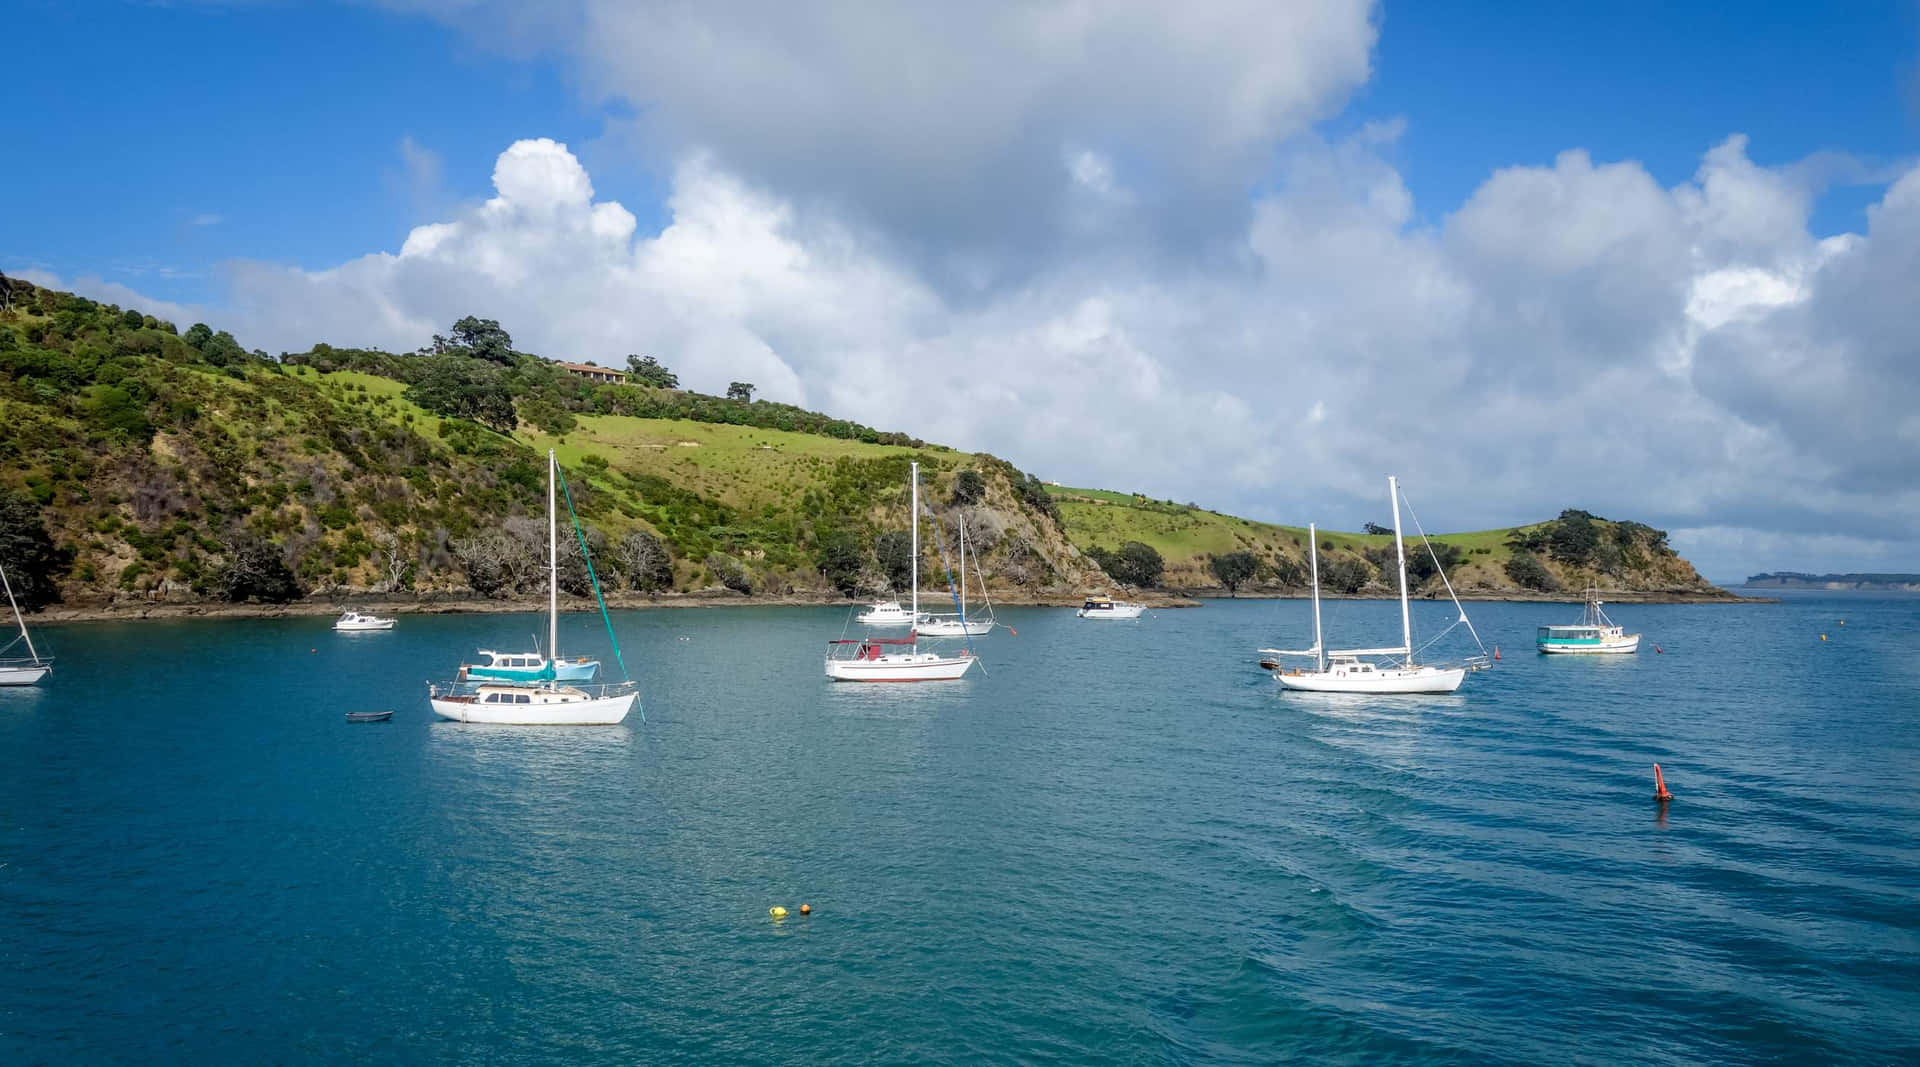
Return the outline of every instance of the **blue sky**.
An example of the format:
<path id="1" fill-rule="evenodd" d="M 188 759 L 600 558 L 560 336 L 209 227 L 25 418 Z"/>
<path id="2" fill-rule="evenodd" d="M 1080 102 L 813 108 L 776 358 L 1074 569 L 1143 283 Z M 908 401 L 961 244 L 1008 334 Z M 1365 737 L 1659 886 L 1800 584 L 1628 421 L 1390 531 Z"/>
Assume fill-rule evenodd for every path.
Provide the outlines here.
<path id="1" fill-rule="evenodd" d="M 658 227 L 663 175 L 631 155 L 598 166 L 594 148 L 608 118 L 632 112 L 624 103 L 589 100 L 552 55 L 513 59 L 469 44 L 458 30 L 423 17 L 328 3 L 169 5 L 78 0 L 24 0 L 8 16 L 10 82 L 34 88 L 27 120 L 8 134 L 14 161 L 0 170 L 0 195 L 17 207 L 0 226 L 0 270 L 36 266 L 67 277 L 93 274 L 172 301 L 217 302 L 216 264 L 251 257 L 316 269 L 371 250 L 395 248 L 411 224 L 437 217 L 455 200 L 485 196 L 495 154 L 517 137 L 553 137 L 581 153 L 599 190 Z M 1372 79 L 1325 128 L 1334 134 L 1373 119 L 1404 117 L 1407 130 L 1393 153 L 1424 219 L 1444 217 L 1497 167 L 1548 162 L 1563 148 L 1586 147 L 1599 159 L 1638 159 L 1664 184 L 1687 179 L 1705 148 L 1733 132 L 1750 133 L 1755 161 L 1780 163 L 1831 150 L 1889 163 L 1913 153 L 1920 128 L 1914 85 L 1917 24 L 1913 3 L 1754 4 L 1632 2 L 1594 5 L 1387 4 Z M 1813 223 L 1823 233 L 1858 228 L 1878 186 L 1838 185 L 1822 198 Z M 439 182 L 419 189 L 399 146 L 408 138 L 440 162 Z"/>
<path id="2" fill-rule="evenodd" d="M 764 0 L 695 6 L 655 0 L 216 0 L 174 3 L 14 0 L 6 19 L 16 109 L 0 174 L 0 269 L 232 329 L 244 344 L 278 353 L 325 341 L 409 350 L 465 313 L 499 318 L 528 351 L 616 363 L 634 351 L 660 356 L 695 389 L 753 380 L 763 395 L 1008 458 L 1044 476 L 1186 500 L 1248 516 L 1348 528 L 1378 517 L 1377 481 L 1395 469 L 1437 529 L 1490 528 L 1578 507 L 1660 525 L 1715 578 L 1763 569 L 1920 570 L 1920 481 L 1898 457 L 1920 454 L 1920 335 L 1907 308 L 1920 283 L 1920 5 L 1371 3 L 1367 0 L 921 4 Z"/>

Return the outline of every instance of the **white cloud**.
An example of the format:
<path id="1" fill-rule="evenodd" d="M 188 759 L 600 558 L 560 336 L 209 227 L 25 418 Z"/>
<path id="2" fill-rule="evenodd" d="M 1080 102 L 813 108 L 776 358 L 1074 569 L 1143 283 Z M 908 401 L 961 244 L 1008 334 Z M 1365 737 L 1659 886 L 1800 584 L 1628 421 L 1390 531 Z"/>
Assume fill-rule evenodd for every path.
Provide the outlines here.
<path id="1" fill-rule="evenodd" d="M 190 220 L 190 224 L 195 227 L 206 227 L 218 225 L 226 221 L 223 215 L 212 213 L 202 213 L 196 215 Z"/>

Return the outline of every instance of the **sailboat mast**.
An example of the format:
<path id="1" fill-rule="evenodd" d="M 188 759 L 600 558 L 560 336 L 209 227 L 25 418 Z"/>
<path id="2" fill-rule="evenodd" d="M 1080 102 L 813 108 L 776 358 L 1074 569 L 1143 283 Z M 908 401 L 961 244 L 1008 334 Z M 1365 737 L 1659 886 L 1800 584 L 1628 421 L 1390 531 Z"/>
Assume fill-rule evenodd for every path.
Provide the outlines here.
<path id="1" fill-rule="evenodd" d="M 1316 664 L 1318 672 L 1325 672 L 1326 662 L 1321 623 L 1320 591 L 1317 569 L 1317 530 L 1314 524 L 1310 524 L 1310 562 L 1313 592 L 1314 636 L 1313 648 L 1316 656 Z"/>
<path id="2" fill-rule="evenodd" d="M 1393 514 L 1398 577 L 1399 594 L 1403 636 L 1402 647 L 1406 650 L 1407 664 L 1412 664 L 1409 606 L 1397 484 L 1397 479 L 1390 475 L 1389 483 Z"/>
<path id="3" fill-rule="evenodd" d="M 959 600 L 961 619 L 964 625 L 966 618 L 966 581 L 965 577 L 967 540 L 965 515 L 963 510 L 959 516 L 960 520 L 959 541 L 959 567 L 960 571 Z"/>
<path id="4" fill-rule="evenodd" d="M 549 610 L 549 638 L 548 653 L 550 665 L 556 677 L 558 673 L 559 651 L 557 644 L 557 512 L 556 501 L 557 459 L 554 451 L 550 449 L 549 454 Z"/>
<path id="5" fill-rule="evenodd" d="M 0 568 L 0 585 L 4 585 L 9 604 L 14 614 L 22 636 L 26 643 L 28 651 L 34 662 L 38 663 L 37 652 L 34 648 L 23 618 L 11 589 L 10 580 L 5 576 L 4 568 Z"/>
<path id="6" fill-rule="evenodd" d="M 913 619 L 912 625 L 916 630 L 919 617 L 917 594 L 918 587 L 917 574 L 918 552 L 918 468 L 917 460 L 910 463 L 911 476 L 910 505 L 911 554 L 911 612 Z"/>

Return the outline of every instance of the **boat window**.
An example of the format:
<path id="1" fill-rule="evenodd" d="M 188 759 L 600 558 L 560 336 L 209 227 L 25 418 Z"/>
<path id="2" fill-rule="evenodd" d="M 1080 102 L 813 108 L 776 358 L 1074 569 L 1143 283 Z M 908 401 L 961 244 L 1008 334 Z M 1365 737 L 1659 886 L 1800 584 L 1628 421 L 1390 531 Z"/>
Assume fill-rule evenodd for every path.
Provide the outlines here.
<path id="1" fill-rule="evenodd" d="M 515 699 L 517 703 L 531 703 L 531 697 L 526 694 L 518 694 Z"/>
<path id="2" fill-rule="evenodd" d="M 484 697 L 484 702 L 489 703 L 498 703 L 500 694 L 495 693 L 489 693 Z"/>

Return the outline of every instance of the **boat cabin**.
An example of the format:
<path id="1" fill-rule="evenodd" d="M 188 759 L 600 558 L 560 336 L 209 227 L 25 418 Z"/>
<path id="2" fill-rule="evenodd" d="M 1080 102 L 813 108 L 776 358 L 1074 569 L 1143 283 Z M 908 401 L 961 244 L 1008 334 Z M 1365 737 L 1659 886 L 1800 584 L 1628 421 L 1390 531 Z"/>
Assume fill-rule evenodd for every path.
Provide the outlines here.
<path id="1" fill-rule="evenodd" d="M 1089 596 L 1083 605 L 1083 610 L 1090 610 L 1109 611 L 1113 609 L 1114 603 L 1110 597 L 1100 596 Z"/>
<path id="2" fill-rule="evenodd" d="M 546 666 L 546 661 L 544 657 L 532 654 L 520 655 L 499 654 L 490 650 L 479 650 L 479 655 L 487 657 L 487 662 L 479 666 L 499 668 L 517 668 L 536 669 Z"/>

